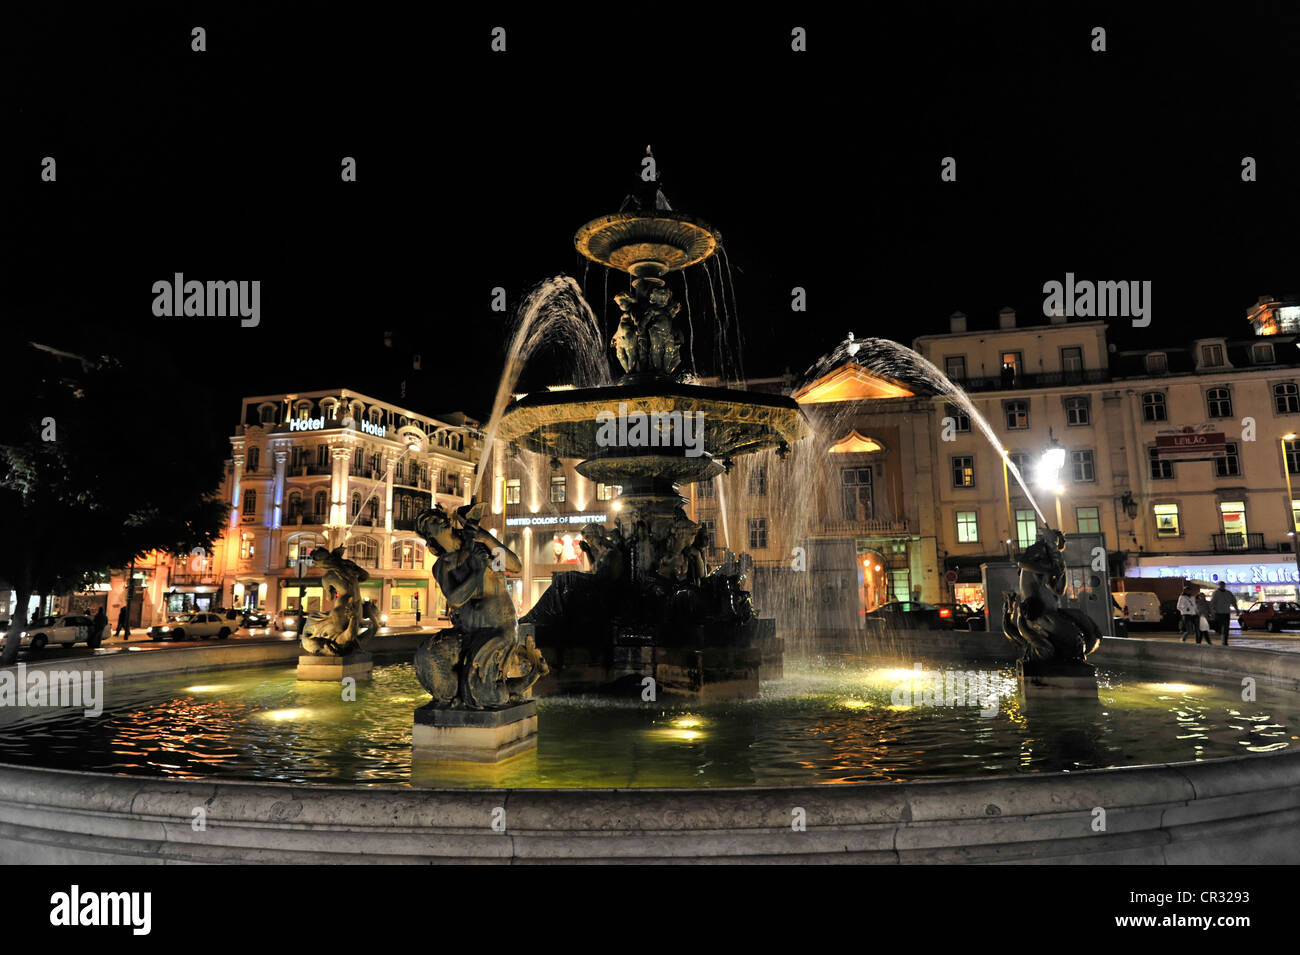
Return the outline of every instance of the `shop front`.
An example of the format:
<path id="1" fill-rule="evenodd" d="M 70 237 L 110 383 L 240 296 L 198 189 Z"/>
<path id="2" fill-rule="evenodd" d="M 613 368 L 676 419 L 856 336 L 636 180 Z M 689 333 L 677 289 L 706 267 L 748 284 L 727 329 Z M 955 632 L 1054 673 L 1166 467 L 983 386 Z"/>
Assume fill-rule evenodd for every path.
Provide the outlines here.
<path id="1" fill-rule="evenodd" d="M 1296 601 L 1300 590 L 1300 568 L 1294 558 L 1259 560 L 1260 555 L 1219 555 L 1206 559 L 1191 555 L 1169 555 L 1157 557 L 1151 556 L 1139 558 L 1136 566 L 1127 569 L 1126 578 L 1186 578 L 1204 581 L 1217 586 L 1222 581 L 1237 597 L 1239 606 L 1244 609 L 1255 601 Z"/>
<path id="2" fill-rule="evenodd" d="M 416 579 L 394 579 L 391 583 L 389 594 L 389 605 L 386 610 L 388 626 L 412 626 L 416 624 L 416 615 L 419 611 L 422 624 L 430 609 L 429 598 L 429 581 Z"/>

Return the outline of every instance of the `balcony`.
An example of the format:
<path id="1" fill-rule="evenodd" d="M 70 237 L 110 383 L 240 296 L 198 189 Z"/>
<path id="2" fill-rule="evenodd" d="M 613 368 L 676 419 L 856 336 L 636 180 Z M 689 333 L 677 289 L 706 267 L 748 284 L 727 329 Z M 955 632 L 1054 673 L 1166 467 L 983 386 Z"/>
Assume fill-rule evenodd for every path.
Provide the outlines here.
<path id="1" fill-rule="evenodd" d="M 416 528 L 416 519 L 413 517 L 409 518 L 394 518 L 393 523 L 394 530 L 414 531 Z"/>
<path id="2" fill-rule="evenodd" d="M 1036 388 L 1059 387 L 1104 383 L 1110 380 L 1109 369 L 1086 369 L 1080 370 L 1014 375 L 1002 375 L 982 377 L 967 377 L 954 380 L 965 392 L 974 392 L 1016 390 Z"/>
<path id="3" fill-rule="evenodd" d="M 170 577 L 170 586 L 218 586 L 221 580 L 220 575 L 212 572 L 203 573 L 173 572 Z"/>
<path id="4" fill-rule="evenodd" d="M 1265 552 L 1264 537 L 1262 533 L 1227 533 L 1213 535 L 1213 553 L 1252 552 Z"/>
<path id="5" fill-rule="evenodd" d="M 822 522 L 821 526 L 822 532 L 834 534 L 857 534 L 868 535 L 909 533 L 909 523 L 907 519 L 873 518 L 867 518 L 854 520 L 830 520 Z"/>
<path id="6" fill-rule="evenodd" d="M 325 513 L 303 513 L 290 515 L 284 522 L 284 526 L 319 526 L 328 523 L 328 515 Z"/>

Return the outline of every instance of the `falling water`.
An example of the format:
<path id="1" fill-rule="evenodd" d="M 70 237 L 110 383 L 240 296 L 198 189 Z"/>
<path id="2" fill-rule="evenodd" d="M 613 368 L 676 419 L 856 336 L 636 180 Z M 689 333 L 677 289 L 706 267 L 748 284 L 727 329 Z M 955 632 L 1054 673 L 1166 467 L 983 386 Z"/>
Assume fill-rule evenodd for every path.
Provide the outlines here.
<path id="1" fill-rule="evenodd" d="M 473 485 L 473 496 L 478 495 L 487 466 L 488 455 L 492 454 L 500 420 L 528 360 L 540 348 L 547 345 L 564 345 L 573 362 L 572 374 L 566 379 L 578 388 L 602 386 L 611 382 L 604 335 L 577 282 L 567 275 L 559 275 L 541 282 L 531 290 L 518 308 L 504 366 L 485 433 L 480 462 Z"/>

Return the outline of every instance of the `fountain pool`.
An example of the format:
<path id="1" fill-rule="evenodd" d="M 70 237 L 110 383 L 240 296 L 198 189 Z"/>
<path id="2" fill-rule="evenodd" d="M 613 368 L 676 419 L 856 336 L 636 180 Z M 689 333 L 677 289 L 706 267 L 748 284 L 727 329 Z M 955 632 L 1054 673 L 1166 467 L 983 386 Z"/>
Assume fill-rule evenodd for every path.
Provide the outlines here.
<path id="1" fill-rule="evenodd" d="M 103 714 L 89 719 L 76 710 L 11 717 L 0 734 L 0 763 L 190 780 L 243 780 L 307 784 L 412 786 L 440 788 L 612 788 L 778 786 L 896 781 L 977 776 L 991 777 L 1213 759 L 1288 749 L 1300 738 L 1300 692 L 1267 688 L 1255 703 L 1242 703 L 1240 689 L 1215 678 L 1179 683 L 1124 667 L 1102 668 L 1098 700 L 1056 699 L 1026 701 L 1006 660 L 925 661 L 921 673 L 980 674 L 983 699 L 963 705 L 921 705 L 923 689 L 913 659 L 846 656 L 787 662 L 787 679 L 767 685 L 757 700 L 711 704 L 562 696 L 539 700 L 545 728 L 537 751 L 492 768 L 453 763 L 412 764 L 410 709 L 425 698 L 408 661 L 376 665 L 372 682 L 358 684 L 356 701 L 344 702 L 337 685 L 298 682 L 293 667 L 246 668 L 130 679 L 110 686 Z"/>

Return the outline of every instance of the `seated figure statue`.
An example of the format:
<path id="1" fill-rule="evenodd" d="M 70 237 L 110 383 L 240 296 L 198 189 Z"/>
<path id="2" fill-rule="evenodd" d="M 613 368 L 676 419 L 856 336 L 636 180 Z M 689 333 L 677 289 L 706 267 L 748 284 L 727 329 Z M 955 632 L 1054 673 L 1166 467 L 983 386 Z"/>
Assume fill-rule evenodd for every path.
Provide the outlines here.
<path id="1" fill-rule="evenodd" d="M 419 512 L 415 526 L 437 557 L 432 573 L 446 600 L 454 626 L 428 636 L 415 653 L 414 664 L 418 680 L 439 706 L 477 709 L 499 707 L 522 700 L 537 680 L 550 670 L 531 639 L 520 642 L 514 604 L 507 590 L 503 571 L 518 573 L 523 567 L 518 557 L 478 524 L 486 504 L 468 504 L 449 514 L 441 505 Z"/>
<path id="2" fill-rule="evenodd" d="M 1020 557 L 1018 564 L 1021 569 L 1018 592 L 1004 594 L 1003 633 L 1021 648 L 1023 659 L 1068 664 L 1081 664 L 1100 644 L 1102 637 L 1097 624 L 1082 611 L 1060 605 L 1067 581 L 1064 559 L 1065 537 L 1058 531 L 1046 527 L 1043 536 Z"/>
<path id="3" fill-rule="evenodd" d="M 346 656 L 358 649 L 360 638 L 372 636 L 378 631 L 379 625 L 373 603 L 363 600 L 360 586 L 369 576 L 367 571 L 354 562 L 343 557 L 344 547 L 340 546 L 331 551 L 323 547 L 316 547 L 309 555 L 314 564 L 325 569 L 321 584 L 327 591 L 337 595 L 332 609 L 326 614 L 313 614 L 312 620 L 304 626 L 300 641 L 303 648 L 312 654 Z"/>

